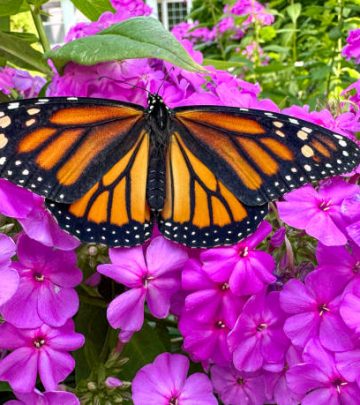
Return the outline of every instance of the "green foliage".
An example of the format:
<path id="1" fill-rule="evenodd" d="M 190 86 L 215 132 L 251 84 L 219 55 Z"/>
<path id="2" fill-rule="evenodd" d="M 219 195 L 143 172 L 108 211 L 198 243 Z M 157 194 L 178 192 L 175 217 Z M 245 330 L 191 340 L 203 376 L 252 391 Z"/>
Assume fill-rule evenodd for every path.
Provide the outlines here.
<path id="1" fill-rule="evenodd" d="M 203 71 L 203 67 L 195 63 L 175 37 L 166 30 L 159 21 L 153 18 L 143 17 L 136 17 L 113 25 L 94 36 L 81 38 L 71 42 L 58 49 L 49 52 L 45 55 L 51 58 L 60 71 L 70 60 L 83 65 L 91 65 L 106 61 L 139 58 L 157 58 L 165 60 L 184 69 L 191 71 Z"/>
<path id="2" fill-rule="evenodd" d="M 104 11 L 115 11 L 111 5 L 109 0 L 71 0 L 74 5 L 78 9 L 88 18 L 92 21 L 96 21 Z"/>
<path id="3" fill-rule="evenodd" d="M 8 16 L 18 13 L 22 5 L 23 1 L 24 0 L 0 0 L 0 16 Z"/>
<path id="4" fill-rule="evenodd" d="M 273 26 L 263 26 L 256 21 L 246 28 L 244 37 L 240 40 L 234 40 L 229 32 L 217 37 L 213 42 L 196 45 L 204 54 L 206 60 L 211 59 L 214 66 L 221 68 L 232 67 L 232 71 L 242 76 L 250 82 L 259 82 L 263 90 L 262 96 L 270 98 L 283 107 L 295 104 L 308 104 L 313 108 L 323 108 L 329 98 L 337 98 L 343 89 L 360 76 L 359 72 L 353 69 L 353 63 L 346 61 L 341 55 L 348 31 L 358 26 L 360 22 L 359 14 L 360 4 L 357 0 L 329 0 L 320 4 L 307 0 L 294 1 L 274 0 L 267 5 L 276 18 Z M 224 15 L 222 10 L 225 4 L 233 4 L 235 1 L 223 1 L 221 8 L 218 0 L 207 0 L 206 12 L 202 7 L 204 2 L 194 1 L 192 13 L 200 21 L 201 25 L 210 27 L 217 23 Z M 245 62 L 243 52 L 249 44 L 253 44 L 252 53 Z M 242 20 L 236 19 L 236 28 L 242 28 Z"/>

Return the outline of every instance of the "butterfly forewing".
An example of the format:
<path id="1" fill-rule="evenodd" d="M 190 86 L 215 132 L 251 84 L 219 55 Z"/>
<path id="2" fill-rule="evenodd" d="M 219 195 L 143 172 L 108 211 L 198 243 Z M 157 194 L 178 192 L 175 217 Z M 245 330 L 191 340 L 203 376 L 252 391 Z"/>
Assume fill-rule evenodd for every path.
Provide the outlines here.
<path id="1" fill-rule="evenodd" d="M 359 163 L 360 156 L 358 147 L 351 141 L 345 137 L 304 121 L 276 113 L 253 110 L 249 111 L 228 107 L 192 107 L 175 109 L 174 127 L 181 133 L 184 142 L 191 151 L 196 153 L 200 160 L 244 203 L 250 205 L 260 205 L 278 198 L 292 189 L 309 182 L 342 173 L 349 172 Z"/>
<path id="2" fill-rule="evenodd" d="M 138 128 L 143 125 L 142 120 L 144 113 L 140 106 L 120 105 L 106 100 L 67 98 L 52 98 L 21 101 L 0 105 L 0 176 L 8 179 L 15 183 L 30 189 L 55 201 L 64 202 L 72 202 L 83 196 L 100 178 L 102 174 L 108 170 L 133 146 Z"/>
<path id="3" fill-rule="evenodd" d="M 119 159 L 83 197 L 71 204 L 56 203 L 47 199 L 47 205 L 61 226 L 66 230 L 84 241 L 91 242 L 105 243 L 110 246 L 133 246 L 144 243 L 151 235 L 151 216 L 146 200 L 146 186 L 148 169 L 149 149 L 149 132 L 142 130 L 134 134 L 135 142 L 131 149 Z"/>
<path id="4" fill-rule="evenodd" d="M 220 245 L 233 244 L 254 231 L 267 212 L 267 205 L 253 207 L 247 206 L 238 200 L 230 190 L 201 161 L 196 154 L 191 152 L 184 142 L 180 133 L 176 132 L 171 135 L 167 156 L 166 197 L 164 207 L 159 216 L 159 230 L 168 238 L 192 247 L 210 247 Z"/>

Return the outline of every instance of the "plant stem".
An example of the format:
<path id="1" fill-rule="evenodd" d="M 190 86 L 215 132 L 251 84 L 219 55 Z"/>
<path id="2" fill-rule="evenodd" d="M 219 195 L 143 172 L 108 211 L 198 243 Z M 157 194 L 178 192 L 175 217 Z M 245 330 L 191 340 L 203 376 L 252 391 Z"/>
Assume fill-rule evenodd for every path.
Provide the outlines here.
<path id="1" fill-rule="evenodd" d="M 45 31 L 42 20 L 41 19 L 40 12 L 40 8 L 29 4 L 29 5 L 33 20 L 37 30 L 39 38 L 39 42 L 40 42 L 45 53 L 46 52 L 50 50 L 50 45 L 47 37 Z"/>

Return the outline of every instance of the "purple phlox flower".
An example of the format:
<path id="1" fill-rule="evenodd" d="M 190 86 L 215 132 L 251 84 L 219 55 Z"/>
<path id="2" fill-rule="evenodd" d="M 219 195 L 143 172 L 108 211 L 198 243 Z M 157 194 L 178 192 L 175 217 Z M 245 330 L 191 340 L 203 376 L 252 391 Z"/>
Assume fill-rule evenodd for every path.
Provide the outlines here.
<path id="1" fill-rule="evenodd" d="M 263 25 L 271 25 L 274 21 L 274 16 L 268 12 L 264 6 L 260 3 L 254 0 L 239 0 L 231 7 L 230 11 L 232 14 L 239 15 L 248 15 L 248 17 L 243 23 L 244 26 L 251 24 L 257 21 Z"/>
<path id="2" fill-rule="evenodd" d="M 125 293 L 121 294 L 110 303 L 107 312 L 109 322 L 113 328 L 121 328 L 120 340 L 129 339 L 132 333 L 141 329 L 144 319 L 144 303 L 146 302 L 151 313 L 158 318 L 165 318 L 169 313 L 171 298 L 180 288 L 180 272 L 188 257 L 184 248 L 169 241 L 160 236 L 152 239 L 145 252 L 143 247 L 110 249 L 110 257 L 112 264 L 106 264 L 98 266 L 98 271 L 102 274 L 129 288 Z"/>
<path id="3" fill-rule="evenodd" d="M 163 405 L 167 404 L 186 405 L 216 405 L 217 401 L 212 392 L 212 387 L 210 381 L 206 375 L 202 373 L 195 373 L 188 377 L 189 361 L 185 356 L 178 354 L 162 353 L 156 357 L 153 363 L 147 365 L 138 371 L 132 383 L 132 398 L 135 405 Z"/>
<path id="4" fill-rule="evenodd" d="M 20 278 L 19 286 L 14 295 L 1 308 L 2 316 L 9 322 L 18 327 L 25 328 L 31 328 L 38 327 L 44 322 L 52 326 L 61 326 L 77 312 L 79 303 L 78 297 L 74 287 L 80 283 L 82 278 L 82 273 L 76 265 L 76 253 L 56 250 L 43 245 L 29 238 L 25 235 L 21 235 L 18 241 L 18 262 L 12 264 L 17 271 Z"/>
<path id="5" fill-rule="evenodd" d="M 238 370 L 250 372 L 256 371 L 267 364 L 273 364 L 283 363 L 285 352 L 289 344 L 289 342 L 283 331 L 284 314 L 280 307 L 278 292 L 272 292 L 267 295 L 263 293 L 251 297 L 245 305 L 242 312 L 228 337 L 228 341 L 230 349 L 233 355 L 233 361 L 235 366 Z"/>
<path id="6" fill-rule="evenodd" d="M 275 231 L 270 240 L 270 244 L 273 248 L 277 248 L 281 247 L 285 240 L 286 232 L 286 228 L 283 226 L 281 227 Z"/>
<path id="7" fill-rule="evenodd" d="M 350 381 L 342 374 L 337 366 L 337 362 L 334 357 L 334 354 L 323 348 L 318 340 L 312 339 L 307 344 L 303 353 L 303 363 L 295 365 L 288 370 L 287 377 L 287 381 L 291 390 L 297 394 L 302 396 L 301 404 L 304 405 L 346 405 L 355 405 L 359 403 L 360 388 L 356 384 Z"/>
<path id="8" fill-rule="evenodd" d="M 215 366 L 217 365 L 211 367 L 211 380 L 215 390 L 222 402 L 226 405 L 237 405 L 241 404 L 256 405 L 263 405 L 265 402 L 265 387 L 263 374 L 259 373 L 251 373 L 241 372 L 237 370 L 232 366 L 225 367 Z"/>
<path id="9" fill-rule="evenodd" d="M 105 381 L 105 385 L 109 388 L 117 388 L 124 384 L 123 383 L 119 378 L 112 376 L 108 376 Z"/>
<path id="10" fill-rule="evenodd" d="M 343 48 L 342 53 L 342 55 L 346 57 L 347 60 L 354 59 L 355 59 L 355 63 L 360 63 L 360 29 L 356 29 L 349 31 L 347 39 L 347 45 Z"/>
<path id="11" fill-rule="evenodd" d="M 231 360 L 231 356 L 227 342 L 227 337 L 233 325 L 228 321 L 229 317 L 224 314 L 219 312 L 214 314 L 213 318 L 205 317 L 200 319 L 193 314 L 189 314 L 184 310 L 181 315 L 179 322 L 179 329 L 184 338 L 183 349 L 188 352 L 194 361 L 211 362 L 221 365 L 227 365 Z"/>
<path id="12" fill-rule="evenodd" d="M 327 272 L 332 275 L 337 274 L 338 276 L 337 281 L 339 284 L 339 288 L 344 288 L 346 284 L 355 278 L 359 278 L 360 272 L 360 247 L 352 243 L 349 247 L 345 246 L 337 246 L 329 247 L 319 243 L 316 252 L 316 257 L 318 264 L 317 269 Z"/>
<path id="13" fill-rule="evenodd" d="M 280 294 L 280 300 L 283 310 L 289 314 L 284 326 L 284 330 L 287 335 L 295 346 L 304 347 L 309 339 L 319 337 L 321 344 L 326 348 L 330 350 L 341 351 L 353 349 L 352 334 L 343 321 L 339 313 L 339 306 L 341 302 L 341 295 L 344 285 L 342 273 L 333 273 L 327 269 L 323 268 L 312 272 L 306 276 L 304 283 L 296 279 L 292 279 L 285 284 L 283 289 Z"/>
<path id="14" fill-rule="evenodd" d="M 74 331 L 74 323 L 70 319 L 65 325 L 60 328 L 52 328 L 44 323 L 40 328 L 34 329 L 18 329 L 6 322 L 0 325 L 0 348 L 12 351 L 0 361 L 0 380 L 7 381 L 15 392 L 22 393 L 28 393 L 33 392 L 38 374 L 45 389 L 51 391 L 56 390 L 58 383 L 64 380 L 71 372 L 75 366 L 75 361 L 68 351 L 78 350 L 84 343 L 84 337 Z"/>
<path id="15" fill-rule="evenodd" d="M 228 280 L 231 291 L 237 295 L 248 295 L 256 293 L 263 290 L 269 284 L 274 282 L 275 278 L 272 273 L 274 269 L 275 265 L 274 259 L 268 253 L 261 251 L 255 249 L 271 232 L 271 225 L 264 220 L 260 225 L 257 231 L 236 245 L 229 247 L 225 247 L 209 249 L 203 252 L 200 256 L 204 270 L 213 281 L 220 282 L 224 282 Z"/>
<path id="16" fill-rule="evenodd" d="M 301 188 L 288 193 L 284 197 L 286 201 L 277 203 L 279 214 L 282 220 L 289 225 L 296 228 L 305 230 L 307 234 L 314 237 L 327 246 L 332 246 L 345 245 L 347 241 L 346 231 L 344 228 L 347 224 L 347 220 L 342 214 L 341 209 L 341 205 L 344 199 L 359 193 L 359 186 L 345 182 L 341 178 L 337 177 L 330 180 L 324 181 L 317 192 L 311 185 L 307 185 Z"/>
<path id="17" fill-rule="evenodd" d="M 11 258 L 15 255 L 16 251 L 16 246 L 14 242 L 11 238 L 4 234 L 0 234 L 0 276 L 1 280 L 0 287 L 0 306 L 7 302 L 15 293 L 18 287 L 19 283 L 19 276 L 16 270 L 10 267 L 11 265 Z"/>
<path id="18" fill-rule="evenodd" d="M 341 205 L 341 212 L 346 220 L 345 228 L 348 235 L 354 243 L 356 243 L 360 248 L 360 192 L 344 199 Z M 360 164 L 359 166 L 359 174 L 360 172 Z"/>
<path id="19" fill-rule="evenodd" d="M 210 321 L 219 315 L 233 326 L 244 304 L 245 300 L 233 294 L 229 287 L 228 279 L 222 282 L 216 282 L 211 279 L 199 261 L 195 259 L 191 259 L 185 265 L 182 274 L 182 288 L 189 294 L 186 296 L 184 309 L 188 315 L 200 321 Z"/>
<path id="20" fill-rule="evenodd" d="M 6 94 L 10 94 L 12 90 L 16 90 L 21 96 L 25 98 L 29 98 L 37 96 L 41 89 L 44 85 L 46 81 L 45 79 L 39 76 L 31 76 L 29 72 L 9 67 L 0 68 L 0 90 Z"/>
<path id="21" fill-rule="evenodd" d="M 223 16 L 225 17 L 221 18 L 219 22 L 215 25 L 214 29 L 215 35 L 218 34 L 223 34 L 228 31 L 232 30 L 235 28 L 235 24 L 234 19 L 232 16 Z"/>
<path id="22" fill-rule="evenodd" d="M 341 95 L 349 97 L 350 101 L 355 104 L 355 108 L 351 108 L 351 111 L 355 111 L 356 113 L 359 109 L 360 103 L 360 79 L 359 79 L 346 88 L 341 94 Z"/>
<path id="23" fill-rule="evenodd" d="M 279 365 L 271 365 L 265 366 L 264 378 L 265 380 L 265 390 L 267 402 L 271 403 L 275 403 L 278 405 L 295 405 L 299 404 L 301 397 L 290 390 L 286 380 L 286 374 L 289 368 L 294 365 L 302 362 L 301 351 L 290 345 L 286 353 L 285 362 L 279 370 Z"/>
<path id="24" fill-rule="evenodd" d="M 346 325 L 357 334 L 358 337 L 360 338 L 360 282 L 360 278 L 357 278 L 352 282 L 348 285 L 344 292 L 339 311 Z M 360 260 L 357 264 L 360 271 Z"/>
<path id="25" fill-rule="evenodd" d="M 351 351 L 335 353 L 335 357 L 337 364 L 337 368 L 341 373 L 348 381 L 355 382 L 355 380 L 360 387 L 360 348 Z"/>
<path id="26" fill-rule="evenodd" d="M 31 393 L 14 393 L 17 399 L 18 400 L 11 400 L 5 403 L 5 405 L 60 405 L 80 405 L 80 401 L 78 399 L 73 393 L 61 391 L 49 391 L 42 393 L 36 389 Z"/>

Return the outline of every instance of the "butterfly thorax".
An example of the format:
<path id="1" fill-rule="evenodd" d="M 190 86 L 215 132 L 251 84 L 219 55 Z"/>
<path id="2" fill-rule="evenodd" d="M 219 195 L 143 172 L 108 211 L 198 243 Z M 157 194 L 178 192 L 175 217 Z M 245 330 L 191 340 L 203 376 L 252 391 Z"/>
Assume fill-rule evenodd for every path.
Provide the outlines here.
<path id="1" fill-rule="evenodd" d="M 147 200 L 151 209 L 154 211 L 161 211 L 164 205 L 165 195 L 165 183 L 166 161 L 166 153 L 169 141 L 170 111 L 163 101 L 161 97 L 156 95 L 149 95 L 148 101 L 149 105 L 147 112 L 147 119 L 149 127 L 150 137 L 150 152 L 147 187 Z"/>

